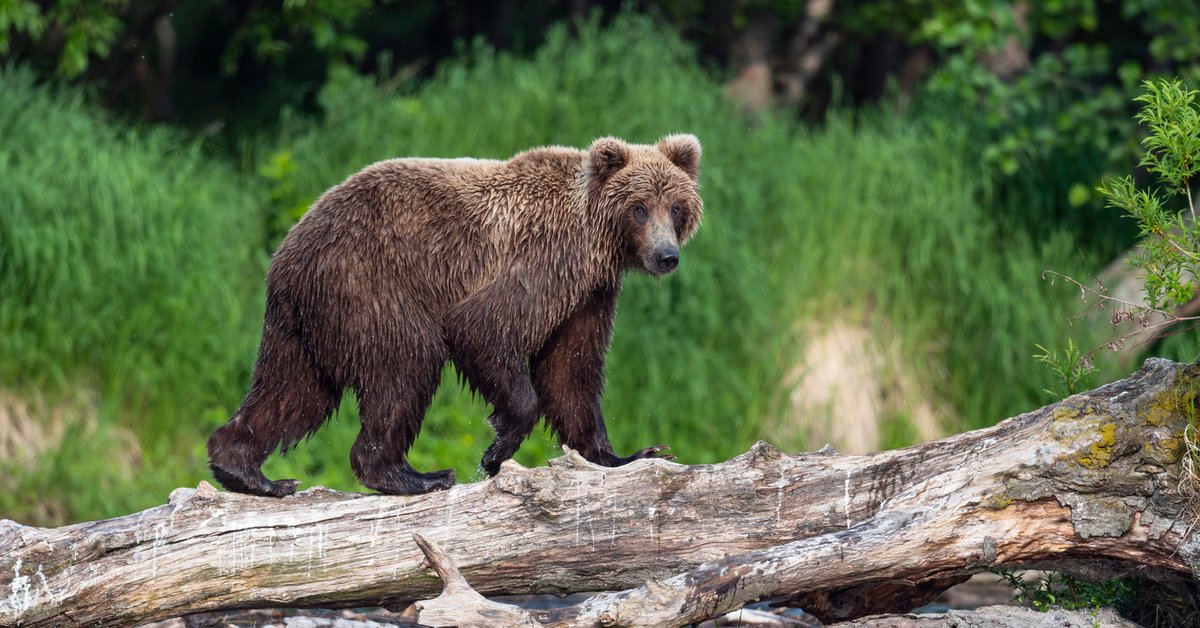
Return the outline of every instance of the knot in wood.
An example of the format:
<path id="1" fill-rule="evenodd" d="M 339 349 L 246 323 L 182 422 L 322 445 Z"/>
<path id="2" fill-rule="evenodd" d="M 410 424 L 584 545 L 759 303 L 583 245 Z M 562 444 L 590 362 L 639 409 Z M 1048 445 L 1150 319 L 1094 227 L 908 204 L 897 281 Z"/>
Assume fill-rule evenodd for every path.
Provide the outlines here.
<path id="1" fill-rule="evenodd" d="M 745 455 L 750 466 L 759 466 L 772 463 L 782 459 L 785 455 L 783 452 L 766 442 L 759 440 L 753 445 Z"/>
<path id="2" fill-rule="evenodd" d="M 528 477 L 524 474 L 510 473 L 501 473 L 491 479 L 491 486 L 497 490 L 503 492 L 519 497 L 524 497 L 530 495 L 532 491 Z"/>
<path id="3" fill-rule="evenodd" d="M 578 452 L 565 445 L 562 445 L 563 455 L 555 458 L 550 459 L 547 463 L 549 467 L 557 468 L 588 470 L 598 467 L 585 458 Z"/>

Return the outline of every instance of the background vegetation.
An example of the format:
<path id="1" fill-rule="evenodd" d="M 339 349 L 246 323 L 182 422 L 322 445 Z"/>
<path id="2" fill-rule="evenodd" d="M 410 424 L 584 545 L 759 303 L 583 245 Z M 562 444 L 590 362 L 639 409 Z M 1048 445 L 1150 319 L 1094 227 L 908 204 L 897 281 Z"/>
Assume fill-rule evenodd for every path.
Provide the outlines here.
<path id="1" fill-rule="evenodd" d="M 1045 269 L 1088 278 L 1133 243 L 1136 230 L 1090 191 L 1103 175 L 1130 170 L 1139 136 L 1130 119 L 1132 88 L 1146 75 L 1196 73 L 1200 54 L 1191 38 L 1200 21 L 1194 2 L 1066 0 L 1055 2 L 844 2 L 814 19 L 810 2 L 664 3 L 626 8 L 588 3 L 456 3 L 288 2 L 236 12 L 224 3 L 0 3 L 0 344 L 0 517 L 46 525 L 122 514 L 162 502 L 169 490 L 208 479 L 203 440 L 233 412 L 245 391 L 260 334 L 265 270 L 274 246 L 318 194 L 371 161 L 400 155 L 504 157 L 540 143 L 581 146 L 606 133 L 645 143 L 678 130 L 696 133 L 706 149 L 701 180 L 708 213 L 677 274 L 660 280 L 632 276 L 622 294 L 604 408 L 618 450 L 667 442 L 684 463 L 712 462 L 740 453 L 760 437 L 788 450 L 810 445 L 810 433 L 785 427 L 809 339 L 845 322 L 869 330 L 878 353 L 896 354 L 882 394 L 896 396 L 907 386 L 938 407 L 942 431 L 975 428 L 1046 402 L 1055 377 L 1032 358 L 1042 346 L 1101 346 L 1106 324 L 1066 324 L 1082 307 L 1074 288 L 1041 280 Z M 484 405 L 460 389 L 449 371 L 411 456 L 418 469 L 453 467 L 469 482 L 491 435 Z M 774 105 L 747 112 L 725 93 L 745 63 L 766 62 L 776 77 L 788 77 L 788 42 L 813 19 L 839 42 L 797 101 L 771 82 Z M 359 491 L 346 459 L 358 425 L 353 399 L 347 399 L 334 422 L 290 455 L 270 460 L 267 475 Z M 881 417 L 881 447 L 909 445 L 920 433 L 911 403 L 891 403 Z M 517 456 L 525 464 L 540 464 L 555 451 L 550 438 L 538 431 Z M 994 67 L 987 54 L 1016 42 L 1026 61 L 1007 75 Z M 1196 356 L 1196 337 L 1181 333 L 1152 350 L 1187 360 Z M 1106 380 L 1133 366 L 1116 360 L 1101 363 Z M 742 51 L 752 30 L 764 45 L 757 58 Z M 912 79 L 904 68 L 923 59 L 927 68 Z"/>

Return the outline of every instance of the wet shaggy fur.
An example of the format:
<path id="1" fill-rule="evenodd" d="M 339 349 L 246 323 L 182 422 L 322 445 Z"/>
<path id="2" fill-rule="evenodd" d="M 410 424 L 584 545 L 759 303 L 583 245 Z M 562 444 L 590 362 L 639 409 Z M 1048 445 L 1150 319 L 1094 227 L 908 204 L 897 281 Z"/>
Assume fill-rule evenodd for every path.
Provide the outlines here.
<path id="1" fill-rule="evenodd" d="M 679 248 L 697 228 L 703 209 L 696 182 L 701 151 L 695 136 L 674 134 L 651 146 L 631 145 L 614 138 L 597 139 L 587 151 L 556 147 L 532 149 L 505 161 L 462 159 L 393 159 L 373 164 L 326 192 L 281 243 L 269 269 L 264 330 L 249 393 L 233 417 L 208 442 L 211 470 L 226 489 L 277 497 L 295 492 L 296 480 L 269 481 L 259 469 L 276 446 L 285 450 L 317 430 L 337 407 L 344 389 L 353 389 L 360 405 L 362 429 L 350 453 L 352 468 L 364 486 L 389 494 L 416 494 L 451 486 L 451 469 L 427 474 L 414 471 L 406 459 L 448 359 L 494 410 L 489 419 L 496 435 L 481 464 L 490 475 L 512 456 L 542 415 L 559 440 L 595 463 L 614 467 L 638 458 L 656 456 L 664 447 L 649 447 L 627 457 L 617 456 L 609 442 L 600 406 L 604 368 L 622 276 L 626 270 L 639 269 L 658 275 L 675 269 Z"/>

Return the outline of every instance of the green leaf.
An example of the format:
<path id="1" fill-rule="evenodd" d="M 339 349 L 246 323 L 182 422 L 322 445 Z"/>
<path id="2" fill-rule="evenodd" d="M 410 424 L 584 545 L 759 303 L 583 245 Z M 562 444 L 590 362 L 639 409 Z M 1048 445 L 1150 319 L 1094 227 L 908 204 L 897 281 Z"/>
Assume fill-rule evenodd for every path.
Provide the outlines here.
<path id="1" fill-rule="evenodd" d="M 1071 187 L 1068 194 L 1068 201 L 1072 207 L 1079 207 L 1084 205 L 1091 200 L 1091 192 L 1088 186 L 1082 183 L 1076 182 Z"/>

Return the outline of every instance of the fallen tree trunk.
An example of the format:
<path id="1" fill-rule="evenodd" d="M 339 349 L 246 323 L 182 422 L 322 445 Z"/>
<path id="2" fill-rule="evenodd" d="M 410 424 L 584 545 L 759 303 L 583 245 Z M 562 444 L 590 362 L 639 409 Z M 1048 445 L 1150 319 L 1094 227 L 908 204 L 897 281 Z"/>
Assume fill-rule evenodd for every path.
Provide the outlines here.
<path id="1" fill-rule="evenodd" d="M 908 610 L 974 573 L 998 566 L 1102 562 L 1107 571 L 1125 565 L 1143 575 L 1195 584 L 1200 573 L 1200 544 L 1191 527 L 1196 515 L 1179 484 L 1183 462 L 1192 458 L 1184 430 L 1196 420 L 1200 367 L 1154 359 L 1125 379 L 984 429 L 909 448 L 856 457 L 817 452 L 788 456 L 761 442 L 744 455 L 720 464 L 687 466 L 650 459 L 614 469 L 594 466 L 571 452 L 544 468 L 526 469 L 509 461 L 493 479 L 415 498 L 346 493 L 315 488 L 281 500 L 220 493 L 208 485 L 175 491 L 164 506 L 116 519 L 42 530 L 0 520 L 0 624 L 29 626 L 135 623 L 207 610 L 282 607 L 400 606 L 439 595 L 443 585 L 428 567 L 412 533 L 420 533 L 470 585 L 455 588 L 490 595 L 608 591 L 567 609 L 531 612 L 531 621 L 551 625 L 679 625 L 724 613 L 754 600 L 785 597 L 826 621 Z"/>

